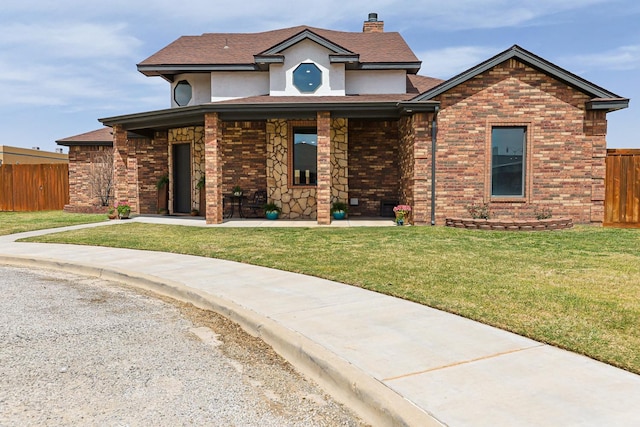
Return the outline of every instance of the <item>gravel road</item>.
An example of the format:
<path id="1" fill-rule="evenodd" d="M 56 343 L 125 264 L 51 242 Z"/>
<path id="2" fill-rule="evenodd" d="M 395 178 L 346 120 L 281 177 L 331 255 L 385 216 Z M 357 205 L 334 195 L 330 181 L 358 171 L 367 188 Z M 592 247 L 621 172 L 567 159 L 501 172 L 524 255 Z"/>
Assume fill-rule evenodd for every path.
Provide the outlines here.
<path id="1" fill-rule="evenodd" d="M 364 425 L 355 415 L 323 393 L 318 387 L 304 379 L 261 341 L 246 334 L 235 324 L 216 314 L 110 282 L 53 271 L 0 267 L 0 426 L 231 426 L 359 426 Z"/>

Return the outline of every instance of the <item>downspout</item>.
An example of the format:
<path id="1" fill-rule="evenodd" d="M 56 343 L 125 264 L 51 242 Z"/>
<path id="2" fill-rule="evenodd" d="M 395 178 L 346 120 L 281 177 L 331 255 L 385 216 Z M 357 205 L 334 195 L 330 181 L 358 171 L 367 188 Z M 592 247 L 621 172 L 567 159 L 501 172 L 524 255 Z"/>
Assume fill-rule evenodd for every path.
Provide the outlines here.
<path id="1" fill-rule="evenodd" d="M 439 106 L 435 106 L 434 113 L 431 131 L 432 129 L 431 153 L 432 157 L 431 172 L 431 225 L 435 226 L 436 221 L 435 217 L 436 199 L 436 150 L 437 128 L 437 115 L 439 110 Z"/>

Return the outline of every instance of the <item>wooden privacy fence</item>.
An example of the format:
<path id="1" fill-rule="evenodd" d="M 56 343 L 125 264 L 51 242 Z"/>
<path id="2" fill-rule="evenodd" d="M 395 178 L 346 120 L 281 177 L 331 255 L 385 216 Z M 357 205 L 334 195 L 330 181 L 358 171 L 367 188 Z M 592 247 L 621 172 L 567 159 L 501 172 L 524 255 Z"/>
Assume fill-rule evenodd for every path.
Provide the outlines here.
<path id="1" fill-rule="evenodd" d="M 640 149 L 608 149 L 607 152 L 606 163 L 605 215 L 604 226 L 640 228 Z"/>
<path id="2" fill-rule="evenodd" d="M 25 211 L 62 210 L 69 202 L 69 183 L 68 164 L 34 164 L 16 165 L 10 164 L 0 166 L 0 211 Z"/>

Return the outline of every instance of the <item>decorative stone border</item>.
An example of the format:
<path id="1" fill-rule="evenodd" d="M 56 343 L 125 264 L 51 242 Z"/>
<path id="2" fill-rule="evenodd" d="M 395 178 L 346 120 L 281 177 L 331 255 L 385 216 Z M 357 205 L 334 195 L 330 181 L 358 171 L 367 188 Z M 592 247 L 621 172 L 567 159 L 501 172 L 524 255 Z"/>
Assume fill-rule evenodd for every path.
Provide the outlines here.
<path id="1" fill-rule="evenodd" d="M 446 218 L 446 226 L 458 228 L 488 230 L 515 231 L 540 231 L 572 228 L 573 224 L 571 218 L 553 218 L 538 220 L 522 220 L 488 219 L 456 218 Z"/>

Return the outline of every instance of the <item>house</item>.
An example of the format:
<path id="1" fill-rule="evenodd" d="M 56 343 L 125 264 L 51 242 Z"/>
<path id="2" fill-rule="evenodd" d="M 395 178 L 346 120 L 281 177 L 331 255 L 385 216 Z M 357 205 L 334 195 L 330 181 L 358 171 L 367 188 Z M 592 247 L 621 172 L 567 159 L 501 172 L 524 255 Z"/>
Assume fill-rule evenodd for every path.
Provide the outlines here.
<path id="1" fill-rule="evenodd" d="M 528 218 L 539 208 L 550 209 L 555 216 L 569 216 L 577 223 L 602 223 L 603 217 L 607 113 L 627 107 L 629 100 L 612 93 L 516 45 L 446 81 L 418 75 L 421 63 L 398 32 L 384 32 L 384 23 L 371 13 L 360 32 L 344 32 L 301 26 L 257 33 L 214 33 L 181 37 L 137 65 L 145 76 L 165 78 L 171 90 L 171 108 L 99 119 L 113 130 L 115 199 L 128 201 L 136 213 L 156 212 L 156 181 L 167 173 L 170 178 L 170 209 L 172 213 L 204 212 L 208 223 L 222 223 L 224 198 L 237 184 L 249 194 L 266 188 L 269 201 L 281 206 L 284 219 L 315 219 L 320 224 L 329 224 L 331 203 L 337 201 L 348 202 L 350 218 L 384 216 L 396 202 L 413 206 L 412 220 L 415 225 L 443 224 L 448 216 L 467 216 L 468 205 L 489 203 L 493 217 Z M 69 142 L 71 162 L 81 162 L 90 145 Z M 88 197 L 78 195 L 76 205 L 91 203 Z M 207 183 L 202 191 L 197 183 L 205 175 Z M 200 191 L 207 192 L 201 207 Z"/>
<path id="2" fill-rule="evenodd" d="M 105 161 L 114 161 L 111 156 L 113 143 L 113 130 L 107 126 L 103 128 L 55 141 L 58 145 L 67 146 L 69 150 L 68 156 L 69 160 L 69 203 L 64 206 L 64 210 L 69 212 L 82 213 L 105 212 L 103 201 L 106 197 L 99 197 L 100 191 L 96 191 L 92 182 L 96 172 L 96 166 Z"/>
<path id="3" fill-rule="evenodd" d="M 67 154 L 62 153 L 62 149 L 56 149 L 57 152 L 41 151 L 39 147 L 35 147 L 31 149 L 4 145 L 0 145 L 0 165 L 7 164 L 41 164 L 64 163 L 68 163 L 68 158 Z"/>

